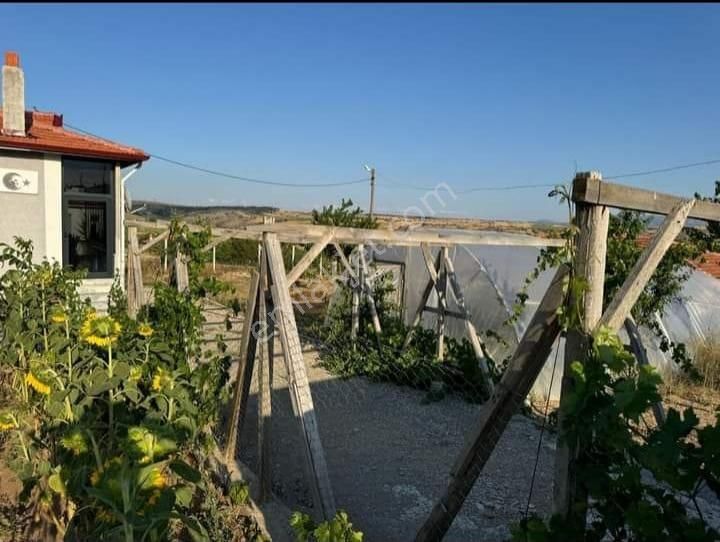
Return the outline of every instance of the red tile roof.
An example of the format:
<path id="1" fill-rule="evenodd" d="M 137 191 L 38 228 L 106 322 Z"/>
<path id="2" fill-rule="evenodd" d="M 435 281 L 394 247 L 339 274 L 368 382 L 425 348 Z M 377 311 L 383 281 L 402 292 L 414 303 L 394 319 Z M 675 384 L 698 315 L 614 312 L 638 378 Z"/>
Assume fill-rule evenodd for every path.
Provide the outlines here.
<path id="1" fill-rule="evenodd" d="M 126 165 L 147 160 L 150 156 L 140 149 L 115 143 L 101 138 L 81 134 L 63 128 L 63 116 L 50 112 L 27 111 L 26 116 L 26 136 L 11 136 L 0 133 L 0 147 L 50 152 L 81 157 L 98 158 L 118 161 Z M 0 127 L 2 122 L 2 115 L 0 111 Z"/>
<path id="2" fill-rule="evenodd" d="M 720 253 L 714 252 L 705 252 L 699 260 L 691 261 L 690 263 L 693 267 L 706 273 L 720 280 Z M 637 241 L 638 245 L 644 248 L 650 243 L 656 232 L 654 231 L 645 231 L 638 236 Z"/>

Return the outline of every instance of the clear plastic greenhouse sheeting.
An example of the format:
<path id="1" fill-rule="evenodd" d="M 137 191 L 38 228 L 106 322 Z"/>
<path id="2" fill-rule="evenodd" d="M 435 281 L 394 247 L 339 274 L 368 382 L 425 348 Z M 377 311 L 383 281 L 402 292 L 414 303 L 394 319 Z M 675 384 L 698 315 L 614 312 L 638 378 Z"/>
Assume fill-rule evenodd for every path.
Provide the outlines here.
<path id="1" fill-rule="evenodd" d="M 532 246 L 457 246 L 449 248 L 449 254 L 474 324 L 495 360 L 500 361 L 513 352 L 532 317 L 554 274 L 554 269 L 542 273 L 528 288 L 528 298 L 520 318 L 513 325 L 507 322 L 526 279 L 535 267 L 541 248 Z M 720 281 L 700 271 L 693 271 L 678 299 L 671 304 L 659 320 L 671 340 L 692 345 L 698 341 L 720 334 Z M 421 297 L 429 279 L 421 249 L 414 247 L 376 247 L 371 257 L 378 263 L 403 265 L 405 275 L 398 287 L 402 289 L 403 317 L 406 324 L 410 324 L 421 302 Z M 552 401 L 559 400 L 563 364 L 564 342 L 561 338 L 553 350 L 531 393 L 537 399 L 546 399 L 549 393 Z M 663 372 L 676 370 L 673 362 L 659 348 L 660 340 L 653 331 L 641 327 L 640 332 L 651 363 Z M 465 336 L 464 324 L 460 319 L 449 317 L 446 321 L 446 335 L 459 339 Z M 437 315 L 427 311 L 423 314 L 422 325 L 430 330 L 436 328 Z M 457 303 L 449 287 L 448 310 L 459 311 Z M 484 335 L 485 330 L 491 330 L 504 340 L 499 341 Z M 437 297 L 433 291 L 427 305 L 437 308 Z M 530 236 L 506 233 L 501 235 L 516 239 Z M 623 329 L 619 336 L 628 343 L 627 336 Z M 433 258 L 437 257 L 439 248 L 432 248 Z"/>

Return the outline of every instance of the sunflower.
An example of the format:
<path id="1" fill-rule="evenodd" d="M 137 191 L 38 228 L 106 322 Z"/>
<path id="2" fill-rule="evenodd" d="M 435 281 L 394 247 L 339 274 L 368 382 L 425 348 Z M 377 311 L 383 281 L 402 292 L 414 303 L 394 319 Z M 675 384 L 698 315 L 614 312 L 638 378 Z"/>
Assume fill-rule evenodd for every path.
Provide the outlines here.
<path id="1" fill-rule="evenodd" d="M 138 328 L 138 334 L 143 337 L 145 338 L 149 338 L 153 335 L 154 331 L 154 330 L 149 324 L 145 323 L 142 323 Z"/>
<path id="2" fill-rule="evenodd" d="M 133 382 L 137 382 L 142 378 L 143 372 L 143 368 L 140 366 L 133 366 L 130 370 L 129 376 L 129 380 Z"/>
<path id="3" fill-rule="evenodd" d="M 56 306 L 51 309 L 50 314 L 50 321 L 55 324 L 64 324 L 67 320 L 67 314 L 61 306 Z"/>
<path id="4" fill-rule="evenodd" d="M 161 490 L 167 487 L 169 483 L 168 476 L 164 473 L 162 469 L 158 467 L 152 467 L 148 473 L 143 485 L 146 487 L 151 488 L 155 490 Z"/>
<path id="5" fill-rule="evenodd" d="M 14 417 L 8 413 L 0 415 L 0 431 L 5 431 L 17 428 Z"/>
<path id="6" fill-rule="evenodd" d="M 60 442 L 62 447 L 72 452 L 74 456 L 78 456 L 89 451 L 87 439 L 81 430 L 76 428 L 71 431 L 61 438 Z"/>
<path id="7" fill-rule="evenodd" d="M 25 378 L 25 382 L 36 391 L 41 394 L 49 395 L 51 390 L 50 386 L 38 378 L 33 372 L 29 372 Z"/>
<path id="8" fill-rule="evenodd" d="M 106 349 L 116 342 L 121 331 L 121 325 L 110 316 L 105 316 L 101 317 L 92 312 L 87 315 L 80 332 L 83 339 L 90 344 Z"/>
<path id="9" fill-rule="evenodd" d="M 173 384 L 173 380 L 171 375 L 164 369 L 161 367 L 157 369 L 157 370 L 153 377 L 151 387 L 153 391 L 161 391 L 168 384 L 172 390 Z"/>

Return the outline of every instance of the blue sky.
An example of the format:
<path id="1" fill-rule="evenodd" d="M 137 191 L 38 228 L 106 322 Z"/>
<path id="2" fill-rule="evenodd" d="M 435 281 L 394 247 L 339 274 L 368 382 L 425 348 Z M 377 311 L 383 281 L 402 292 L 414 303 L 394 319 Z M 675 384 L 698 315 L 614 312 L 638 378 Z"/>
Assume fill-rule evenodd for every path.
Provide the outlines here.
<path id="1" fill-rule="evenodd" d="M 423 192 L 399 188 L 397 183 L 427 187 L 445 181 L 457 192 L 473 188 L 570 181 L 576 168 L 600 170 L 605 176 L 720 158 L 720 5 L 290 5 L 4 5 L 0 6 L 3 23 L 2 48 L 19 51 L 26 74 L 26 105 L 64 113 L 65 122 L 159 155 L 249 177 L 296 183 L 350 181 L 365 177 L 363 163 L 378 169 L 377 209 L 399 212 L 417 203 Z M 129 182 L 134 197 L 185 203 L 265 204 L 305 210 L 349 196 L 366 207 L 369 192 L 366 184 L 332 188 L 270 188 L 214 177 L 152 160 Z M 563 208 L 545 197 L 548 189 L 466 193 L 435 211 L 454 215 L 517 219 L 563 219 Z M 626 183 L 681 194 L 709 192 L 720 171 L 717 165 L 622 180 Z"/>

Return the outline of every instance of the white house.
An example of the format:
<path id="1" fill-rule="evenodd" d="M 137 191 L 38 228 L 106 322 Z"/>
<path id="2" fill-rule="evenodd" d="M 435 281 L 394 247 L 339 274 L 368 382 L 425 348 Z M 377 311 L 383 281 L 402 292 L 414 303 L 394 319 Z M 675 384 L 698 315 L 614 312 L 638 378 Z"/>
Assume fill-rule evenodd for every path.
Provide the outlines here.
<path id="1" fill-rule="evenodd" d="M 90 297 L 98 308 L 103 308 L 113 279 L 119 275 L 122 281 L 125 265 L 124 218 L 125 210 L 125 181 L 150 157 L 143 150 L 82 134 L 64 128 L 62 115 L 50 112 L 25 111 L 24 76 L 17 53 L 7 52 L 2 70 L 2 113 L 0 117 L 0 242 L 11 243 L 14 236 L 32 239 L 37 260 L 59 261 L 65 266 L 88 271 L 82 294 Z"/>

